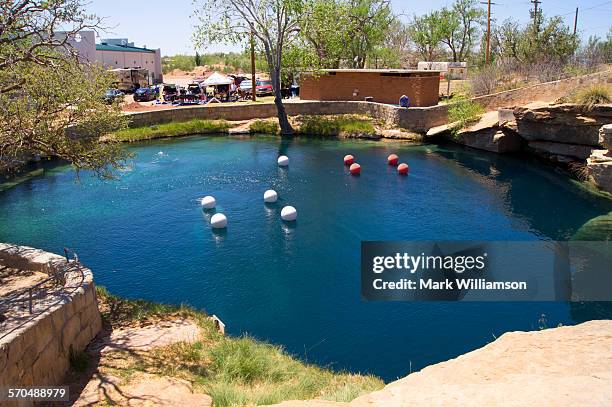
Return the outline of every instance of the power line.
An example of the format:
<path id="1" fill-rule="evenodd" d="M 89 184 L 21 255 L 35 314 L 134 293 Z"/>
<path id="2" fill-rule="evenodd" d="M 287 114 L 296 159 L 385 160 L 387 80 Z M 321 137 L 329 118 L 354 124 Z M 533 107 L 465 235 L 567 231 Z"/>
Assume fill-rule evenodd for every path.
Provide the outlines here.
<path id="1" fill-rule="evenodd" d="M 612 1 L 608 1 L 604 3 L 603 3 L 593 6 L 587 8 L 583 8 L 581 11 L 583 12 L 597 8 L 605 6 L 609 4 L 612 4 Z M 560 17 L 569 15 L 574 14 L 575 11 L 571 11 L 563 14 L 559 14 L 556 16 Z"/>

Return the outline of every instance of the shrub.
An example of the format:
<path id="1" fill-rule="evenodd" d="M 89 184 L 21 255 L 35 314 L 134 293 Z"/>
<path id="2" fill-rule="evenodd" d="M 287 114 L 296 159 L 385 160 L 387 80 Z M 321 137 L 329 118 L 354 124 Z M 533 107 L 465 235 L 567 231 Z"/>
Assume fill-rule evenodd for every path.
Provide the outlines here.
<path id="1" fill-rule="evenodd" d="M 472 93 L 477 96 L 490 94 L 495 92 L 497 88 L 498 84 L 498 71 L 496 67 L 492 66 L 488 66 L 481 69 L 471 77 L 470 81 L 471 89 Z"/>
<path id="2" fill-rule="evenodd" d="M 451 131 L 456 135 L 458 131 L 464 128 L 468 125 L 478 120 L 480 116 L 484 113 L 483 107 L 477 103 L 470 100 L 464 97 L 456 97 L 451 102 L 449 106 L 448 113 L 449 123 L 451 123 Z"/>
<path id="3" fill-rule="evenodd" d="M 595 105 L 599 104 L 603 104 L 612 103 L 612 97 L 610 93 L 609 89 L 603 86 L 593 86 L 589 88 L 584 90 L 577 93 L 573 99 L 574 102 L 581 105 L 588 110 L 592 109 Z"/>
<path id="4" fill-rule="evenodd" d="M 280 129 L 279 125 L 276 121 L 256 120 L 250 124 L 249 129 L 250 133 L 267 134 L 280 134 Z"/>

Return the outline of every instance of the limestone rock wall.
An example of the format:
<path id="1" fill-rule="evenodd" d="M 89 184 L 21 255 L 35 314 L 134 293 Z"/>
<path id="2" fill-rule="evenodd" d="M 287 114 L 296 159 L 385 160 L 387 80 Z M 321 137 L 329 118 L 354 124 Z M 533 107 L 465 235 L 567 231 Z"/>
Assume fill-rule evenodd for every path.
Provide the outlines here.
<path id="1" fill-rule="evenodd" d="M 608 124 L 601 127 L 599 134 L 599 143 L 603 149 L 594 150 L 587 160 L 587 169 L 590 180 L 599 188 L 604 191 L 612 194 L 612 124 Z"/>
<path id="2" fill-rule="evenodd" d="M 33 302 L 33 314 L 21 315 L 21 318 L 11 318 L 19 309 L 5 311 L 8 318 L 0 332 L 0 386 L 60 385 L 69 367 L 70 352 L 81 352 L 101 329 L 102 324 L 97 302 L 92 272 L 88 269 L 72 261 L 68 264 L 64 257 L 29 247 L 0 243 L 0 265 L 27 270 L 40 271 L 51 275 L 63 267 L 68 267 L 58 289 L 52 295 L 40 298 Z"/>

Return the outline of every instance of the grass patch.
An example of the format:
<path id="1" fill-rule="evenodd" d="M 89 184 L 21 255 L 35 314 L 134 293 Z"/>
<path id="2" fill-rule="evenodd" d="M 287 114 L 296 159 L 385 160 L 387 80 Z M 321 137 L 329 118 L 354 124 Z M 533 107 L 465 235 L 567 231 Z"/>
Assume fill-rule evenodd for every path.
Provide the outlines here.
<path id="1" fill-rule="evenodd" d="M 250 133 L 263 134 L 280 134 L 280 129 L 279 124 L 275 121 L 260 120 L 256 120 L 250 124 L 249 129 Z"/>
<path id="2" fill-rule="evenodd" d="M 178 343 L 146 352 L 113 351 L 105 354 L 99 369 L 119 377 L 127 382 L 140 373 L 172 376 L 191 381 L 196 389 L 211 396 L 215 406 L 235 406 L 273 404 L 287 400 L 316 398 L 339 401 L 349 401 L 363 394 L 383 388 L 384 383 L 376 377 L 335 372 L 302 362 L 288 354 L 280 347 L 259 341 L 247 336 L 231 337 L 220 335 L 204 314 L 184 306 L 175 307 L 138 300 L 127 300 L 111 295 L 106 289 L 98 287 L 97 292 L 104 319 L 115 324 L 133 323 L 137 322 L 145 324 L 151 319 L 174 317 L 178 315 L 195 318 L 202 329 L 200 340 L 194 343 Z"/>
<path id="3" fill-rule="evenodd" d="M 586 109 L 591 110 L 595 105 L 612 103 L 612 96 L 610 91 L 607 87 L 601 86 L 593 86 L 589 88 L 578 92 L 570 99 L 574 102 L 580 105 Z"/>
<path id="4" fill-rule="evenodd" d="M 136 325 L 154 320 L 177 318 L 191 318 L 199 322 L 206 320 L 207 316 L 203 313 L 185 305 L 169 305 L 152 302 L 144 300 L 130 300 L 119 297 L 112 294 L 104 287 L 100 286 L 96 286 L 96 291 L 100 312 L 104 321 L 107 326 L 115 328 L 123 326 Z"/>
<path id="5" fill-rule="evenodd" d="M 183 136 L 197 134 L 201 134 L 222 133 L 232 126 L 228 121 L 222 120 L 205 120 L 195 119 L 184 122 L 174 122 L 157 125 L 132 128 L 128 128 L 112 134 L 111 137 L 116 140 L 129 142 L 154 139 L 157 138 Z"/>
<path id="6" fill-rule="evenodd" d="M 455 136 L 460 130 L 477 121 L 484 112 L 483 107 L 477 103 L 465 97 L 461 96 L 452 99 L 449 105 L 448 114 L 449 123 L 452 123 L 451 130 Z"/>
<path id="7" fill-rule="evenodd" d="M 299 123 L 298 133 L 308 135 L 314 135 L 332 137 L 342 136 L 347 137 L 364 136 L 362 135 L 371 136 L 376 135 L 376 131 L 371 119 L 359 116 L 349 115 L 327 116 L 302 116 L 297 119 Z"/>

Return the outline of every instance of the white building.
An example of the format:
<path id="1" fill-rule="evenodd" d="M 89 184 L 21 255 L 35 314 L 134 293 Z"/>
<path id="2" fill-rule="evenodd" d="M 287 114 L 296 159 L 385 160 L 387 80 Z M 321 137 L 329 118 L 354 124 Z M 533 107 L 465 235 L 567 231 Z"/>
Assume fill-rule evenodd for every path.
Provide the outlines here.
<path id="1" fill-rule="evenodd" d="M 452 80 L 453 79 L 467 79 L 467 62 L 428 62 L 422 61 L 418 63 L 417 70 L 428 70 L 439 71 L 443 73 L 449 73 Z"/>
<path id="2" fill-rule="evenodd" d="M 134 68 L 138 67 L 150 70 L 150 83 L 162 83 L 163 79 L 160 49 L 149 49 L 145 47 L 136 47 L 133 42 L 128 42 L 128 39 L 123 38 L 115 39 L 102 39 L 99 44 L 95 44 L 95 33 L 92 31 L 82 31 L 69 40 L 70 44 L 77 50 L 79 57 L 85 61 L 94 62 L 99 62 L 108 69 L 123 68 Z"/>

